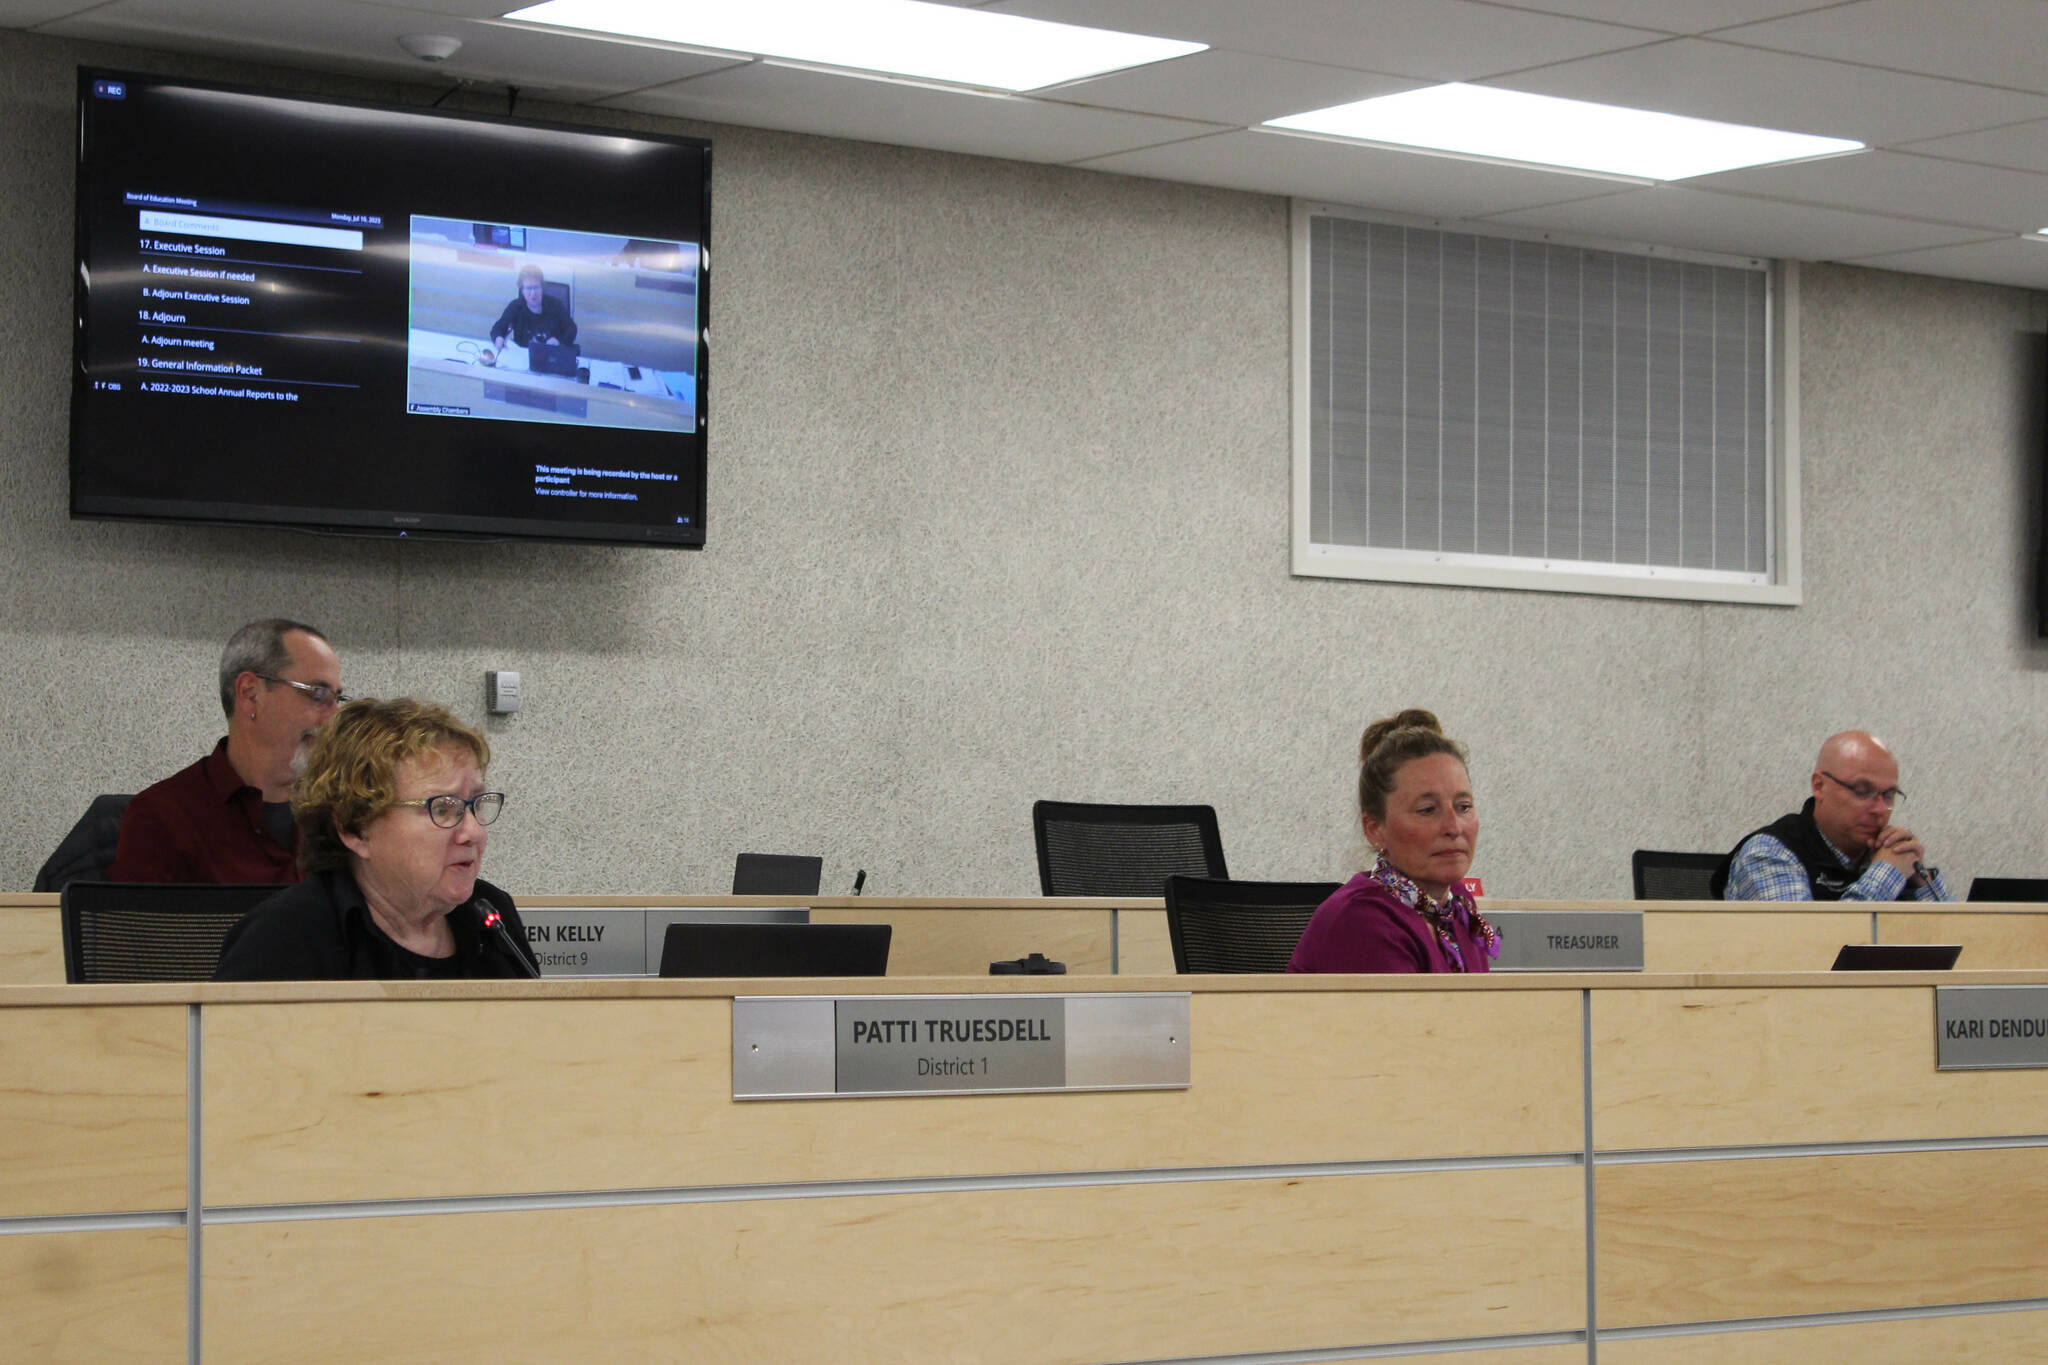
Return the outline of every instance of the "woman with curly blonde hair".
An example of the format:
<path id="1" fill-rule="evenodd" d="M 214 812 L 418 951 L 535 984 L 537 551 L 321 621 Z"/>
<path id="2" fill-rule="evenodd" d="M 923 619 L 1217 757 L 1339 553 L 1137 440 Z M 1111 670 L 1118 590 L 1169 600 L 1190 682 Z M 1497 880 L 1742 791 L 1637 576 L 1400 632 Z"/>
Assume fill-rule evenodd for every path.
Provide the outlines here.
<path id="1" fill-rule="evenodd" d="M 531 977 L 540 974 L 511 897 L 479 877 L 490 826 L 504 806 L 504 793 L 484 788 L 490 750 L 484 737 L 439 705 L 402 699 L 351 701 L 314 740 L 292 798 L 306 880 L 266 901 L 229 931 L 215 980 Z"/>

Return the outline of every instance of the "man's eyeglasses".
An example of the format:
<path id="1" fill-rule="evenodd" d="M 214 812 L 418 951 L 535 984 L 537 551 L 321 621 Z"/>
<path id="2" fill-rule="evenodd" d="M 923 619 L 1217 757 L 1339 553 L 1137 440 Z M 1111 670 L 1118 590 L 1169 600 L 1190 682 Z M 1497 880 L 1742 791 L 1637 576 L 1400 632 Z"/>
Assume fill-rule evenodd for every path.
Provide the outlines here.
<path id="1" fill-rule="evenodd" d="M 316 705 L 325 706 L 330 704 L 343 705 L 354 699 L 342 691 L 323 684 L 312 684 L 261 673 L 253 673 L 259 678 L 267 682 L 293 688 L 308 696 Z"/>
<path id="2" fill-rule="evenodd" d="M 1901 788 L 1895 787 L 1880 789 L 1868 783 L 1861 782 L 1850 784 L 1821 769 L 1821 775 L 1847 791 L 1858 802 L 1863 804 L 1877 799 L 1887 808 L 1892 808 L 1907 795 Z"/>
<path id="3" fill-rule="evenodd" d="M 492 824 L 503 809 L 506 797 L 504 792 L 486 792 L 467 799 L 452 794 L 392 802 L 396 807 L 423 807 L 434 824 L 445 829 L 454 829 L 461 824 L 466 811 L 474 814 L 480 825 Z"/>

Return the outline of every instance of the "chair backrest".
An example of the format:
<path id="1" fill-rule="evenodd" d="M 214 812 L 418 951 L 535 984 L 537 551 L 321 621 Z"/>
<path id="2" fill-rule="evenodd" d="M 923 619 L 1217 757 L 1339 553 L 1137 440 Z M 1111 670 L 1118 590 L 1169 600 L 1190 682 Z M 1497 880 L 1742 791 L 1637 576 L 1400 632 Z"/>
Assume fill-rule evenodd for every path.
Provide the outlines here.
<path id="1" fill-rule="evenodd" d="M 1341 882 L 1313 883 L 1236 881 L 1174 875 L 1165 879 L 1166 915 L 1177 973 L 1283 972 L 1316 908 L 1340 888 Z"/>
<path id="2" fill-rule="evenodd" d="M 734 895 L 816 896 L 821 888 L 822 858 L 812 856 L 747 853 L 737 854 L 732 889 Z"/>
<path id="3" fill-rule="evenodd" d="M 259 903 L 285 888 L 274 884 L 120 883 L 77 881 L 63 889 L 60 901 L 66 977 L 70 983 L 96 983 L 209 980 L 219 961 L 223 939 L 231 927 Z"/>
<path id="4" fill-rule="evenodd" d="M 1033 805 L 1033 826 L 1043 895 L 1050 896 L 1161 896 L 1166 878 L 1175 874 L 1224 879 L 1227 874 L 1214 807 L 1204 805 L 1178 806 L 1121 805 L 1040 801 Z"/>
<path id="5" fill-rule="evenodd" d="M 1993 902 L 2048 903 L 2048 879 L 2029 878 L 1975 877 L 1967 894 L 1970 901 Z"/>
<path id="6" fill-rule="evenodd" d="M 1728 854 L 1659 851 L 1637 849 L 1632 856 L 1632 872 L 1635 898 L 1641 900 L 1718 900 L 1711 887 L 1712 874 L 1727 860 Z"/>
<path id="7" fill-rule="evenodd" d="M 121 820 L 131 796 L 127 794 L 104 794 L 96 797 L 39 870 L 32 889 L 37 892 L 60 892 L 71 880 L 100 880 L 114 860 Z"/>

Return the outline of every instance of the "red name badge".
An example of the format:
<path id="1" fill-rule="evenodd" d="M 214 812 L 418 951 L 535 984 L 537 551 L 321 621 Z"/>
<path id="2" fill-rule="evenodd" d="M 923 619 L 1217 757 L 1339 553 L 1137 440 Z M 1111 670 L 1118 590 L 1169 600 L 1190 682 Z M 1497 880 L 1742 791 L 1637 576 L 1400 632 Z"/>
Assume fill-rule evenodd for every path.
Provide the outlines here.
<path id="1" fill-rule="evenodd" d="M 1484 895 L 1483 882 L 1481 878 L 1469 876 L 1461 879 L 1461 886 L 1475 899 Z"/>

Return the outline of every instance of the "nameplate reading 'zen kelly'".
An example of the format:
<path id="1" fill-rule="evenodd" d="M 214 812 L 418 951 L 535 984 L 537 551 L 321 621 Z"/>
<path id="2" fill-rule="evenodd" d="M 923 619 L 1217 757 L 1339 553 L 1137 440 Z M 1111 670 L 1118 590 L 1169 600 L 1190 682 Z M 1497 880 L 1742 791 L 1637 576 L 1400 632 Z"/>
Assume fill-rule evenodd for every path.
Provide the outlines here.
<path id="1" fill-rule="evenodd" d="M 1943 1070 L 2048 1068 L 2048 986 L 2019 986 L 1945 987 L 1936 987 L 1937 1067 Z"/>
<path id="2" fill-rule="evenodd" d="M 647 913 L 641 908 L 597 910 L 527 910 L 522 912 L 528 943 L 535 953 L 544 976 L 585 976 L 644 975 L 648 972 L 644 925 Z"/>
<path id="3" fill-rule="evenodd" d="M 1501 971 L 1642 971 L 1644 966 L 1644 921 L 1640 911 L 1496 911 L 1485 913 L 1501 935 L 1501 953 L 1491 969 Z"/>
<path id="4" fill-rule="evenodd" d="M 739 997 L 733 1001 L 733 1092 L 735 1100 L 876 1096 L 1185 1088 L 1190 1085 L 1189 994 L 1148 992 L 1087 994 L 880 995 L 839 997 Z"/>

